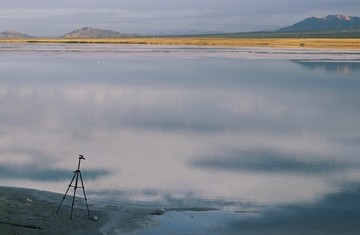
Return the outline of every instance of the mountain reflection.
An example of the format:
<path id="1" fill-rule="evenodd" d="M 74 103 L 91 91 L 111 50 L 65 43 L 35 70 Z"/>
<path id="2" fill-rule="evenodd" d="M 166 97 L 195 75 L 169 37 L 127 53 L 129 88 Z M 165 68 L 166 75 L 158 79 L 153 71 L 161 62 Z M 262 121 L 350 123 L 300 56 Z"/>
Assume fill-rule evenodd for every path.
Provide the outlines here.
<path id="1" fill-rule="evenodd" d="M 330 73 L 335 73 L 338 75 L 348 75 L 352 72 L 354 72 L 358 70 L 360 70 L 360 61 L 358 62 L 349 62 L 329 61 L 323 60 L 325 61 L 314 61 L 308 60 L 310 61 L 302 60 L 292 60 L 296 63 L 301 65 L 305 68 L 317 71 L 326 71 Z"/>

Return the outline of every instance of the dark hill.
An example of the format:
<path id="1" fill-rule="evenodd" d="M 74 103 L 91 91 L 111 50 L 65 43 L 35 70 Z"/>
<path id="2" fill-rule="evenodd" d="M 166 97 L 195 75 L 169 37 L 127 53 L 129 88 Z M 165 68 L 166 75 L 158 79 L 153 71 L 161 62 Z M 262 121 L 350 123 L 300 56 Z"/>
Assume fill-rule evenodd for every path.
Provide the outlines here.
<path id="1" fill-rule="evenodd" d="M 288 32 L 309 31 L 313 31 L 336 30 L 353 30 L 360 29 L 360 17 L 340 15 L 329 15 L 323 18 L 315 17 L 311 17 L 290 26 L 282 28 L 277 32 Z"/>

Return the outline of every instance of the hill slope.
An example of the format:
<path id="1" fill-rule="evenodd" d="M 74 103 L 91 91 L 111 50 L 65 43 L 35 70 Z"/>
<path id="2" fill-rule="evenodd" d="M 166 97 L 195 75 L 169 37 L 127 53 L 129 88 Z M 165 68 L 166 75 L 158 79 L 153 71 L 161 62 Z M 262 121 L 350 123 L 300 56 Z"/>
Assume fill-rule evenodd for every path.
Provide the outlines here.
<path id="1" fill-rule="evenodd" d="M 31 36 L 25 34 L 19 33 L 21 32 L 11 31 L 5 31 L 0 33 L 0 38 L 31 38 Z"/>
<path id="2" fill-rule="evenodd" d="M 315 17 L 311 17 L 290 26 L 282 28 L 277 32 L 287 32 L 308 31 L 312 31 L 335 30 L 349 30 L 360 29 L 360 17 L 340 15 L 329 15 L 323 18 Z"/>
<path id="3" fill-rule="evenodd" d="M 63 38 L 115 38 L 126 37 L 130 36 L 128 34 L 124 34 L 114 31 L 110 30 L 106 30 L 88 27 L 83 27 L 83 28 L 75 30 L 71 32 L 64 35 Z"/>

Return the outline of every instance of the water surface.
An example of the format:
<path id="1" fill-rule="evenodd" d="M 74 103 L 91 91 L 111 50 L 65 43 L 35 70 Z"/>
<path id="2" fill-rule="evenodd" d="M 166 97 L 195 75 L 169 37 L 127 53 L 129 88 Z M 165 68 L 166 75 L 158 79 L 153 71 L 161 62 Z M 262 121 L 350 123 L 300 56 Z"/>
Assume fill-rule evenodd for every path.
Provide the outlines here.
<path id="1" fill-rule="evenodd" d="M 338 229 L 348 227 L 348 233 L 359 231 L 354 219 L 359 217 L 360 145 L 360 53 L 352 51 L 335 51 L 190 47 L 144 46 L 34 44 L 18 45 L 2 44 L 0 50 L 0 185 L 34 188 L 64 193 L 77 165 L 78 153 L 86 157 L 81 166 L 89 201 L 97 199 L 115 203 L 126 200 L 180 207 L 210 207 L 233 212 L 244 210 L 261 211 L 263 220 L 244 224 L 235 219 L 226 223 L 231 234 L 240 225 L 248 231 L 256 227 L 259 233 L 267 230 L 270 224 L 277 224 L 279 228 L 292 227 L 291 222 L 283 223 L 283 218 L 295 218 L 304 226 L 312 220 L 311 213 L 322 221 L 338 221 Z M 270 212 L 273 208 L 284 212 L 273 217 Z"/>

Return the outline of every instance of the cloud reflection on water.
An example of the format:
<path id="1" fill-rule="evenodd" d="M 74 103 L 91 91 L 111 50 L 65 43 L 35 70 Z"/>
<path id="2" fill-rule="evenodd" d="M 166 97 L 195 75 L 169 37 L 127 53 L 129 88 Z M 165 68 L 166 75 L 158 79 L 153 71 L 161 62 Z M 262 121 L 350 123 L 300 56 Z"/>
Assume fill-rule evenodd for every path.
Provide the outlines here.
<path id="1" fill-rule="evenodd" d="M 230 170 L 256 172 L 256 171 L 265 173 L 268 172 L 288 173 L 297 174 L 322 174 L 330 173 L 333 171 L 339 171 L 353 169 L 358 169 L 360 166 L 360 162 L 356 162 L 336 160 L 336 157 L 328 160 L 322 159 L 316 156 L 296 156 L 264 150 L 255 150 L 257 151 L 237 152 L 232 152 L 225 156 L 213 157 L 208 156 L 201 160 L 190 163 L 190 166 L 198 168 L 221 170 Z"/>
<path id="2" fill-rule="evenodd" d="M 57 169 L 50 169 L 45 167 L 32 164 L 26 164 L 28 165 L 14 166 L 4 165 L 0 165 L 0 177 L 3 179 L 22 179 L 38 181 L 44 181 L 48 183 L 51 182 L 56 182 L 68 180 L 70 181 L 73 174 L 73 172 L 68 170 L 62 169 L 63 170 Z M 87 170 L 84 179 L 94 180 L 99 177 L 106 176 L 110 174 L 104 170 Z"/>
<path id="3" fill-rule="evenodd" d="M 31 180 L 63 180 L 64 184 L 57 185 L 53 190 L 62 192 L 72 174 L 65 175 L 64 169 L 76 168 L 77 154 L 83 154 L 87 158 L 82 166 L 89 179 L 85 184 L 89 190 L 100 192 L 133 192 L 126 195 L 134 199 L 204 198 L 233 201 L 250 201 L 258 203 L 283 203 L 315 201 L 324 196 L 338 191 L 345 176 L 357 181 L 360 177 L 346 174 L 359 168 L 357 158 L 359 151 L 357 142 L 360 138 L 357 118 L 360 114 L 359 106 L 358 79 L 339 80 L 334 74 L 313 73 L 289 61 L 243 60 L 216 58 L 191 59 L 154 57 L 150 58 L 140 58 L 134 55 L 106 58 L 98 65 L 97 53 L 90 53 L 89 58 L 80 53 L 66 58 L 52 56 L 35 60 L 31 57 L 3 62 L 2 68 L 7 76 L 0 79 L 0 101 L 3 107 L 0 112 L 0 144 L 2 161 L 0 167 L 11 178 L 24 177 Z M 15 153 L 19 146 L 26 150 L 10 159 L 11 153 Z M 346 75 L 351 78 L 358 77 L 357 72 Z M 23 167 L 18 167 L 19 159 L 24 162 Z M 15 169 L 20 169 L 22 173 L 16 174 Z"/>
<path id="4" fill-rule="evenodd" d="M 250 219 L 245 218 L 237 219 L 233 219 L 224 223 L 218 228 L 216 223 L 211 229 L 215 234 L 220 231 L 227 234 L 271 234 L 280 234 L 284 233 L 289 234 L 358 234 L 360 227 L 358 220 L 360 213 L 360 209 L 358 201 L 360 200 L 360 190 L 359 183 L 347 185 L 339 192 L 327 195 L 322 199 L 312 203 L 311 205 L 306 204 L 294 205 L 287 205 L 275 208 L 269 208 L 262 212 L 260 216 L 254 216 Z"/>

